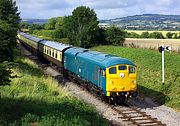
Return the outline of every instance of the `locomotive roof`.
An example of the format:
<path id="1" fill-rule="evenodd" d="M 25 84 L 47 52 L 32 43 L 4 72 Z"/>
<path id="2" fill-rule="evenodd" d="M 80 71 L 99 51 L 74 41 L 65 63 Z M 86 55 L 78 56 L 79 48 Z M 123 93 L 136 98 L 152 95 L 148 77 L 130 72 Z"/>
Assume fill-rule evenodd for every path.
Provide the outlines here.
<path id="1" fill-rule="evenodd" d="M 128 59 L 119 57 L 114 55 L 106 54 L 94 51 L 91 51 L 86 49 L 74 47 L 75 48 L 71 48 L 65 51 L 65 53 L 69 53 L 73 55 L 84 59 L 84 60 L 88 60 L 92 62 L 94 62 L 100 66 L 105 68 L 116 65 L 121 64 L 126 64 L 130 65 L 135 66 L 135 64 L 129 60 Z"/>
<path id="2" fill-rule="evenodd" d="M 43 40 L 43 39 L 30 35 L 22 32 L 18 33 L 26 38 L 27 38 L 31 40 L 38 43 L 39 41 Z"/>
<path id="3" fill-rule="evenodd" d="M 61 51 L 66 48 L 71 47 L 71 46 L 57 42 L 53 41 L 43 40 L 38 43 L 40 43 L 53 48 Z"/>

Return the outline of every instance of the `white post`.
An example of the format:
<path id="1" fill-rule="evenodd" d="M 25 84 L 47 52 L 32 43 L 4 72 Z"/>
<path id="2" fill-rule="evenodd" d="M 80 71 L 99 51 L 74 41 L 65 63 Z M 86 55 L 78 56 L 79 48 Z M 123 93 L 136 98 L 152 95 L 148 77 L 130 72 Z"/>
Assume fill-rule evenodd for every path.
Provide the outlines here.
<path id="1" fill-rule="evenodd" d="M 162 84 L 164 85 L 165 78 L 164 77 L 164 50 L 165 52 L 164 43 L 162 39 Z"/>

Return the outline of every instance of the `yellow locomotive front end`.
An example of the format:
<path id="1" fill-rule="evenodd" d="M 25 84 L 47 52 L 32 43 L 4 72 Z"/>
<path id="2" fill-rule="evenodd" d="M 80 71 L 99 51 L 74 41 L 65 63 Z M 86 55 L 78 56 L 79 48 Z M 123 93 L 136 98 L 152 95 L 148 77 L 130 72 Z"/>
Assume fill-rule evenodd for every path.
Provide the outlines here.
<path id="1" fill-rule="evenodd" d="M 106 68 L 106 88 L 107 96 L 108 96 L 116 100 L 118 100 L 118 102 L 125 102 L 129 97 L 133 97 L 137 96 L 137 77 L 137 71 L 135 66 L 129 65 L 117 65 Z"/>

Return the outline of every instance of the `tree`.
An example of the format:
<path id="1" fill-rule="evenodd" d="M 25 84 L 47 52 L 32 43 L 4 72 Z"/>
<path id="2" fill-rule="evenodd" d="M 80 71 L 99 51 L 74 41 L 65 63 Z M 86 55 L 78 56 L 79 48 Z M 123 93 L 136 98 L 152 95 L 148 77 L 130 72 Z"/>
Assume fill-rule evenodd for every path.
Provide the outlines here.
<path id="1" fill-rule="evenodd" d="M 64 28 L 63 27 L 63 17 L 57 17 L 56 20 L 55 28 L 56 30 Z"/>
<path id="2" fill-rule="evenodd" d="M 55 32 L 48 31 L 51 33 L 52 33 L 53 38 L 63 38 L 65 36 L 64 33 L 65 35 L 64 30 L 63 19 L 65 18 L 62 17 L 57 17 L 49 19 L 47 23 L 45 24 L 44 28 L 47 30 L 54 30 Z"/>
<path id="3" fill-rule="evenodd" d="M 43 29 L 43 25 L 39 24 L 31 24 L 30 26 L 29 24 L 28 30 L 29 28 L 29 33 L 32 34 L 34 30 L 39 30 Z"/>
<path id="4" fill-rule="evenodd" d="M 4 63 L 0 63 L 0 86 L 5 85 L 9 85 L 10 79 L 12 77 L 11 74 L 12 73 L 11 69 L 11 65 L 9 63 L 5 62 Z"/>
<path id="5" fill-rule="evenodd" d="M 141 34 L 141 38 L 149 38 L 149 32 L 142 32 Z"/>
<path id="6" fill-rule="evenodd" d="M 20 18 L 19 15 L 18 10 L 16 6 L 16 3 L 12 0 L 1 0 L 0 3 L 0 79 L 0 85 L 8 84 L 10 80 L 9 79 L 11 76 L 11 72 L 9 68 L 11 68 L 10 67 L 6 61 L 13 61 L 13 49 L 15 48 L 16 44 L 16 39 L 17 31 L 19 27 Z"/>
<path id="7" fill-rule="evenodd" d="M 98 42 L 96 43 L 99 45 L 107 45 L 108 43 L 106 40 L 106 29 L 99 27 L 98 30 L 97 36 L 96 37 Z"/>
<path id="8" fill-rule="evenodd" d="M 178 37 L 178 33 L 174 33 L 174 37 L 172 38 L 176 39 L 180 38 L 180 32 Z"/>
<path id="9" fill-rule="evenodd" d="M 72 16 L 65 16 L 63 21 L 64 27 L 65 36 L 69 39 L 69 44 L 71 45 L 75 45 L 75 42 L 72 40 L 76 39 L 74 38 L 75 32 L 73 29 L 73 22 L 72 24 L 73 19 Z"/>
<path id="10" fill-rule="evenodd" d="M 13 50 L 16 45 L 16 39 L 17 31 L 19 27 L 20 18 L 19 15 L 16 5 L 16 3 L 11 0 L 1 0 L 0 3 L 0 41 L 0 50 L 0 62 L 7 60 L 9 61 L 13 59 Z"/>
<path id="11" fill-rule="evenodd" d="M 48 30 L 54 30 L 55 29 L 55 25 L 57 21 L 57 18 L 52 18 L 50 19 L 49 19 L 47 23 L 45 25 L 45 29 Z"/>
<path id="12" fill-rule="evenodd" d="M 125 39 L 126 32 L 117 27 L 113 27 L 115 26 L 111 27 L 110 27 L 106 29 L 106 42 L 107 40 L 108 44 L 113 45 L 121 45 L 122 46 Z"/>
<path id="13" fill-rule="evenodd" d="M 29 25 L 28 22 L 24 21 L 23 20 L 20 24 L 20 28 L 24 29 L 28 29 Z"/>
<path id="14" fill-rule="evenodd" d="M 162 33 L 160 32 L 152 32 L 154 33 L 150 33 L 150 38 L 160 39 L 164 39 L 164 37 Z"/>
<path id="15" fill-rule="evenodd" d="M 55 29 L 56 33 L 55 31 L 56 35 L 55 36 L 59 37 L 57 38 L 61 38 L 65 37 L 65 35 L 64 31 L 65 33 L 63 21 L 65 19 L 62 17 L 57 17 L 56 24 L 55 25 Z"/>
<path id="16" fill-rule="evenodd" d="M 176 37 L 177 39 L 180 39 L 180 31 L 177 37 Z M 175 38 L 175 37 L 174 37 Z"/>
<path id="17" fill-rule="evenodd" d="M 83 48 L 88 48 L 96 44 L 97 40 L 96 35 L 97 37 L 98 31 L 98 23 L 97 19 L 96 14 L 93 9 L 88 8 L 90 7 L 81 6 L 79 7 L 78 7 L 72 12 L 72 16 L 66 17 L 64 22 L 65 24 L 66 33 L 69 39 L 70 43 L 76 46 L 85 47 Z"/>
<path id="18" fill-rule="evenodd" d="M 134 32 L 131 32 L 129 38 L 140 38 L 142 37 L 138 34 Z"/>
<path id="19" fill-rule="evenodd" d="M 167 32 L 166 35 L 167 38 L 172 38 L 174 34 L 175 33 Z"/>

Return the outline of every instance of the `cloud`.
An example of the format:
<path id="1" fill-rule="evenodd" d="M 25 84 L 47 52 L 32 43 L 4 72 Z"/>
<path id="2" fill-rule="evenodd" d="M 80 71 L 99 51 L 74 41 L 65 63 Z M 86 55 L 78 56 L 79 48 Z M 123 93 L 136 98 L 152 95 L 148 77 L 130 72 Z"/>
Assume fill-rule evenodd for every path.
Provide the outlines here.
<path id="1" fill-rule="evenodd" d="M 110 9 L 123 8 L 132 6 L 137 3 L 136 0 L 132 1 L 133 0 L 129 1 L 131 0 L 96 0 L 98 1 L 92 0 L 83 0 L 85 1 L 76 0 L 78 1 L 70 0 L 73 5 L 78 5 L 76 6 L 81 5 L 85 5 L 95 9 Z"/>
<path id="2" fill-rule="evenodd" d="M 63 17 L 65 14 L 69 15 L 71 10 L 70 8 L 69 10 L 70 6 L 66 0 L 51 0 L 53 1 L 45 0 L 16 0 L 20 13 L 21 11 L 21 16 L 24 18 L 47 18 L 54 17 L 62 15 Z"/>
<path id="3" fill-rule="evenodd" d="M 152 0 L 148 2 L 148 4 L 144 2 L 142 3 L 143 4 L 138 7 L 142 8 L 140 9 L 144 11 L 144 13 L 151 13 L 166 14 L 170 14 L 179 15 L 180 13 L 180 1 L 178 0 L 158 0 L 160 1 L 154 0 Z"/>
<path id="4" fill-rule="evenodd" d="M 99 19 L 103 19 L 116 18 L 124 16 L 126 16 L 138 14 L 152 13 L 167 14 L 180 14 L 180 0 L 153 0 L 149 1 L 145 0 L 50 0 L 14 0 L 16 1 L 18 6 L 21 13 L 22 18 L 48 18 L 60 16 L 71 15 L 72 12 L 76 7 L 81 6 L 87 6 L 95 10 Z"/>

